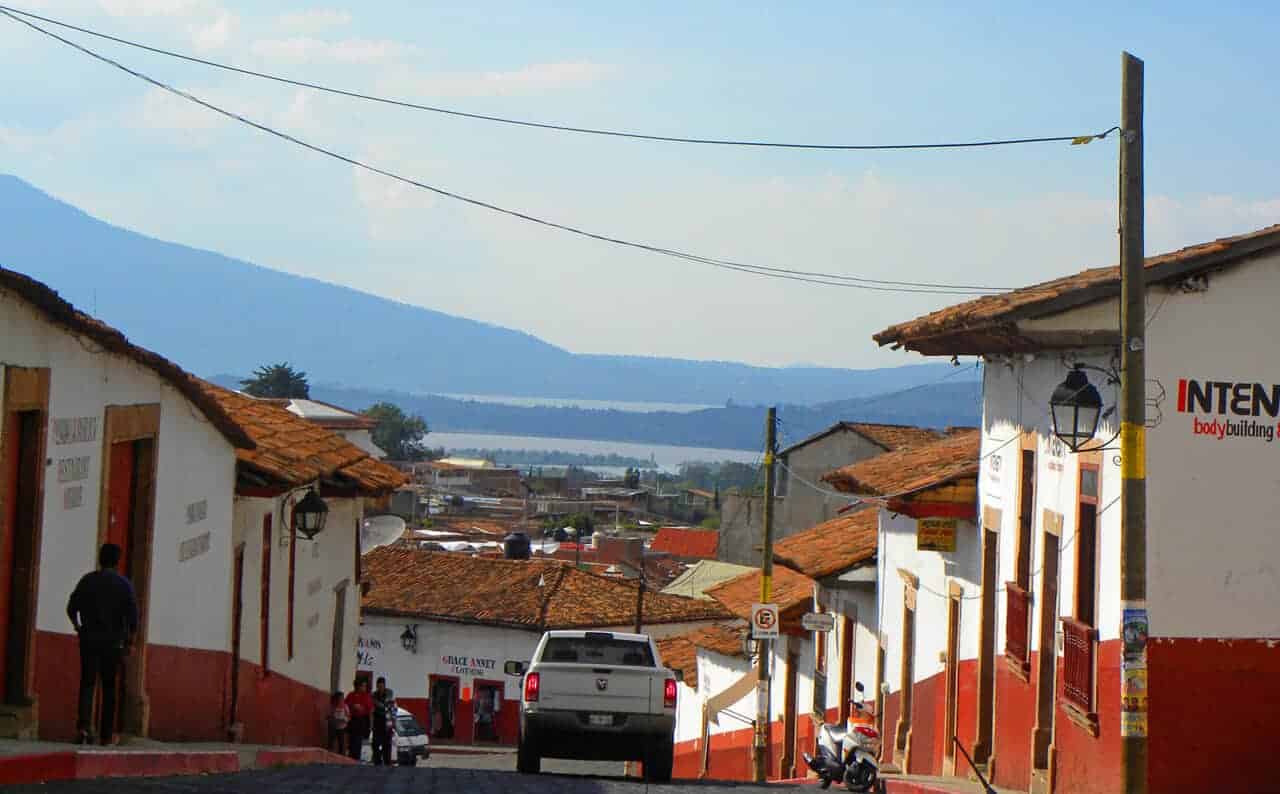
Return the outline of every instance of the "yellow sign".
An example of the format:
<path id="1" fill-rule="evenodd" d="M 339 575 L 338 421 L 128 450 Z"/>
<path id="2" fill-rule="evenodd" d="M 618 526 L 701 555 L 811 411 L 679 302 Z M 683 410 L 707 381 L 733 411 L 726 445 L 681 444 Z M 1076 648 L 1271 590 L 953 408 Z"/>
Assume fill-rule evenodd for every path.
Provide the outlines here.
<path id="1" fill-rule="evenodd" d="M 917 550 L 926 551 L 954 552 L 956 547 L 956 535 L 957 519 L 918 519 L 917 540 Z"/>

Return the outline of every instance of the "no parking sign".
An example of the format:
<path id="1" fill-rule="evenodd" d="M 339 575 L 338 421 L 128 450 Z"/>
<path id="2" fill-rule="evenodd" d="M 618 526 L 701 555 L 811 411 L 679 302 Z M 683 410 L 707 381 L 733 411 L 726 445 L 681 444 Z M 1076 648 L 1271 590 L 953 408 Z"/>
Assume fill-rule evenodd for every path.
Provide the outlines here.
<path id="1" fill-rule="evenodd" d="M 779 639 L 779 616 L 777 604 L 753 604 L 750 617 L 752 635 L 752 639 Z"/>

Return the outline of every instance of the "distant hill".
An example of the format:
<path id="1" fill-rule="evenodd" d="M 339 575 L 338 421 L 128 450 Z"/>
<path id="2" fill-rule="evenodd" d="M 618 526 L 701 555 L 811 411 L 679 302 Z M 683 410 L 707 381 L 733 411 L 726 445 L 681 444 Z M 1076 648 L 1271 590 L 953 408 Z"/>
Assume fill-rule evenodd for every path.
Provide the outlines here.
<path id="1" fill-rule="evenodd" d="M 645 413 L 568 407 L 526 407 L 384 391 L 317 385 L 311 389 L 312 397 L 358 410 L 380 401 L 389 401 L 424 417 L 433 431 L 490 433 L 752 450 L 762 448 L 764 408 L 738 405 L 680 413 L 665 411 Z M 956 378 L 903 391 L 810 406 L 782 405 L 779 410 L 782 437 L 780 447 L 792 443 L 843 420 L 911 424 L 935 427 L 979 424 L 981 408 L 979 381 L 960 381 Z M 212 380 L 230 388 L 237 388 L 239 378 L 223 375 Z M 435 445 L 429 435 L 426 443 Z"/>
<path id="2" fill-rule="evenodd" d="M 729 362 L 575 354 L 521 332 L 381 298 L 347 288 L 283 273 L 214 253 L 158 240 L 104 223 L 12 176 L 0 175 L 0 265 L 41 279 L 71 301 L 124 331 L 133 341 L 161 353 L 197 374 L 248 372 L 260 364 L 287 360 L 309 373 L 313 383 L 331 383 L 410 393 L 444 393 L 705 404 L 813 403 L 871 395 L 935 381 L 948 371 L 945 363 L 862 371 L 815 367 L 767 368 Z M 434 420 L 441 426 L 451 414 L 441 408 Z"/>

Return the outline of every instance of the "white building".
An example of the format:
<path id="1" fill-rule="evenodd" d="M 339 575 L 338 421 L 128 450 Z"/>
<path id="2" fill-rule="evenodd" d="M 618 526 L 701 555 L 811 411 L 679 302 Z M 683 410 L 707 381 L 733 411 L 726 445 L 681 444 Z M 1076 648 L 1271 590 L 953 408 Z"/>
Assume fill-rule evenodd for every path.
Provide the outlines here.
<path id="1" fill-rule="evenodd" d="M 367 416 L 324 402 L 308 398 L 286 398 L 269 400 L 283 406 L 292 413 L 335 433 L 376 459 L 381 460 L 387 458 L 387 453 L 375 444 L 371 433 L 378 423 Z"/>
<path id="2" fill-rule="evenodd" d="M 1280 536 L 1274 529 L 1280 501 L 1277 434 L 1280 430 L 1280 372 L 1273 347 L 1280 325 L 1273 303 L 1280 292 L 1280 226 L 1148 258 L 1146 262 L 1146 427 L 1133 430 L 1145 443 L 1145 460 L 1123 461 L 1116 442 L 1119 270 L 1098 268 L 1025 289 L 971 301 L 885 330 L 875 339 L 930 355 L 981 355 L 986 358 L 980 491 L 984 612 L 979 655 L 993 660 L 980 687 L 993 688 L 994 709 L 980 724 L 992 725 L 991 766 L 997 785 L 1059 793 L 1121 791 L 1121 727 L 1147 735 L 1149 791 L 1190 793 L 1210 784 L 1223 792 L 1274 789 L 1273 710 L 1280 688 Z M 1144 472 L 1147 485 L 1146 602 L 1124 603 L 1120 598 L 1121 466 Z M 1049 397 L 1077 364 L 1100 394 L 1105 411 L 1097 436 L 1078 454 L 1055 438 L 1049 414 Z M 1121 661 L 1128 654 L 1132 698 L 1121 703 Z"/>
<path id="3" fill-rule="evenodd" d="M 528 661 L 543 631 L 554 629 L 634 630 L 637 606 L 642 605 L 642 630 L 658 638 L 712 623 L 732 620 L 732 616 L 715 602 L 646 591 L 641 599 L 637 582 L 597 575 L 557 560 L 511 560 L 438 552 L 425 552 L 402 546 L 378 548 L 364 556 L 364 570 L 370 588 L 364 599 L 357 658 L 358 678 L 386 677 L 401 706 L 412 712 L 436 740 L 466 744 L 480 742 L 517 743 L 519 680 L 502 673 L 506 661 Z"/>
<path id="4" fill-rule="evenodd" d="M 121 333 L 77 311 L 42 283 L 0 268 L 0 508 L 0 537 L 7 542 L 0 563 L 0 632 L 9 651 L 1 663 L 0 735 L 68 740 L 74 736 L 78 672 L 76 639 L 64 610 L 78 578 L 95 567 L 98 545 L 111 540 L 125 548 L 124 571 L 135 582 L 142 618 L 137 651 L 124 667 L 120 725 L 123 732 L 165 739 L 222 739 L 233 725 L 229 710 L 236 650 L 246 653 L 235 632 L 235 573 L 243 556 L 237 542 L 245 520 L 240 499 L 248 486 L 270 489 L 279 483 L 263 470 L 289 471 L 294 484 L 332 482 L 345 490 L 329 500 L 333 522 L 300 568 L 313 580 L 312 566 L 327 566 L 338 553 L 354 568 L 354 531 L 346 535 L 341 516 L 358 514 L 360 497 L 398 478 L 349 444 L 270 405 L 258 406 L 277 427 L 294 421 L 323 437 L 323 443 L 303 449 L 261 443 L 256 429 L 222 390 L 193 377 L 160 356 L 130 344 Z M 300 660 L 277 675 L 241 676 L 241 687 L 276 724 L 299 705 L 313 676 Z M 310 648 L 312 632 L 325 634 L 325 647 L 333 646 L 332 615 L 308 626 L 309 608 L 295 626 L 297 646 Z M 322 728 L 285 721 L 291 742 L 312 741 Z M 266 599 L 277 616 L 286 613 L 285 589 L 279 588 Z M 297 478 L 299 462 L 316 457 L 309 481 Z M 292 517 L 272 506 L 277 528 Z M 244 732 L 252 739 L 265 721 L 255 721 Z M 270 542 L 277 556 L 282 553 L 277 533 Z M 342 642 L 354 642 L 354 632 L 344 631 Z"/>

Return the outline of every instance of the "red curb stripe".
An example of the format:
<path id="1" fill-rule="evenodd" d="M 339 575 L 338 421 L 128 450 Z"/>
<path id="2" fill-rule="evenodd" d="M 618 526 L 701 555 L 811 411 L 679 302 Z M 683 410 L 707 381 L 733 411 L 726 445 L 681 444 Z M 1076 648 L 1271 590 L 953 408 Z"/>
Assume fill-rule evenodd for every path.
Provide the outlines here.
<path id="1" fill-rule="evenodd" d="M 0 785 L 28 784 L 49 781 L 71 780 L 75 778 L 76 765 L 75 752 L 58 752 L 53 753 L 22 755 L 0 757 Z"/>

